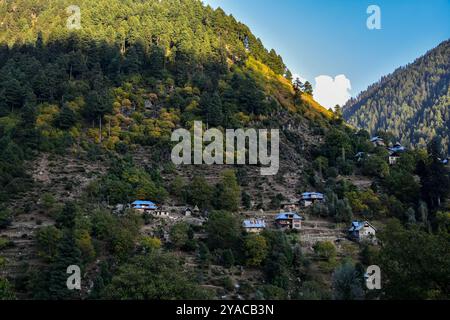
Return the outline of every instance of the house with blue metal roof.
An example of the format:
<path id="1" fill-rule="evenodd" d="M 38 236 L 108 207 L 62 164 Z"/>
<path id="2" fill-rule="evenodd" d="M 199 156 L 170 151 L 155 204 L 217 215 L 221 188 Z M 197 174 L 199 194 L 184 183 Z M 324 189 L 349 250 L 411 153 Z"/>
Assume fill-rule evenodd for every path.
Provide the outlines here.
<path id="1" fill-rule="evenodd" d="M 371 141 L 375 147 L 380 146 L 384 147 L 385 145 L 385 144 L 384 140 L 380 137 L 379 136 L 375 136 L 370 139 L 370 143 Z"/>
<path id="2" fill-rule="evenodd" d="M 244 220 L 242 224 L 243 228 L 249 233 L 259 233 L 263 231 L 266 227 L 266 224 L 264 220 L 252 219 L 246 219 L 248 220 Z"/>
<path id="3" fill-rule="evenodd" d="M 153 211 L 157 210 L 158 207 L 157 206 L 154 202 L 151 201 L 137 200 L 131 204 L 131 208 L 142 212 Z"/>
<path id="4" fill-rule="evenodd" d="M 294 212 L 283 212 L 285 213 L 280 213 L 275 219 L 276 224 L 279 228 L 286 229 L 291 229 L 300 230 L 301 228 L 301 223 L 303 219 L 303 218 L 296 213 Z"/>
<path id="5" fill-rule="evenodd" d="M 399 153 L 407 151 L 406 150 L 406 148 L 399 143 L 396 143 L 394 146 L 389 148 L 389 149 L 391 152 L 395 152 Z"/>
<path id="6" fill-rule="evenodd" d="M 400 158 L 401 154 L 406 151 L 406 148 L 401 145 L 400 143 L 396 143 L 393 147 L 388 148 L 389 154 L 389 164 L 391 165 L 395 165 Z"/>
<path id="7" fill-rule="evenodd" d="M 376 239 L 376 228 L 367 221 L 353 221 L 350 228 L 348 230 L 349 237 L 353 240 L 355 240 L 359 242 L 362 241 L 366 240 L 371 241 L 375 241 Z"/>
<path id="8" fill-rule="evenodd" d="M 324 194 L 317 192 L 306 192 L 301 194 L 301 203 L 304 207 L 308 207 L 312 205 L 317 202 L 323 202 L 325 198 L 324 195 Z"/>

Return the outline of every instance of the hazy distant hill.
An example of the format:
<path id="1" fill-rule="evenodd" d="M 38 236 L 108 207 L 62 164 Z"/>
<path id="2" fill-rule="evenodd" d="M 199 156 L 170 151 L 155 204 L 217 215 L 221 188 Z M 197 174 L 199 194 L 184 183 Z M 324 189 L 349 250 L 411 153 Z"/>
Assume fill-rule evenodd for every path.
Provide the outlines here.
<path id="1" fill-rule="evenodd" d="M 344 108 L 344 117 L 352 124 L 362 128 L 366 128 L 373 133 L 378 130 L 387 130 L 399 137 L 404 143 L 424 146 L 433 136 L 440 135 L 444 138 L 444 143 L 448 145 L 450 132 L 450 41 L 445 41 L 422 57 L 418 59 L 413 63 L 399 69 L 390 75 L 382 78 L 378 83 L 374 84 L 356 98 L 348 102 Z"/>

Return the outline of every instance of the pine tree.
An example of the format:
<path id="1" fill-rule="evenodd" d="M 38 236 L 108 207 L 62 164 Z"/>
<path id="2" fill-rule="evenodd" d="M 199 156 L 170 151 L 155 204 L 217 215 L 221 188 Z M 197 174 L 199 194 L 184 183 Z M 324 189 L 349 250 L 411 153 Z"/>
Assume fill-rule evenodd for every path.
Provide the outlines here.
<path id="1" fill-rule="evenodd" d="M 313 89 L 311 83 L 308 81 L 306 81 L 304 85 L 304 92 L 312 96 L 313 94 Z"/>
<path id="2" fill-rule="evenodd" d="M 354 266 L 350 263 L 346 262 L 335 270 L 332 277 L 333 285 L 333 298 L 336 300 L 361 300 L 364 296 L 364 291 L 362 287 L 362 277 L 358 273 Z"/>
<path id="3" fill-rule="evenodd" d="M 207 246 L 202 242 L 200 242 L 199 245 L 199 259 L 203 267 L 206 267 L 210 265 L 211 259 L 212 258 L 209 250 Z"/>
<path id="4" fill-rule="evenodd" d="M 10 76 L 6 75 L 6 80 L 3 81 L 0 86 L 2 89 L 0 93 L 0 107 L 9 108 L 11 112 L 16 108 L 21 108 L 24 98 L 24 92 L 20 83 L 18 80 Z"/>
<path id="5" fill-rule="evenodd" d="M 57 119 L 56 120 L 56 124 L 59 128 L 64 129 L 68 129 L 72 127 L 76 122 L 76 117 L 75 113 L 69 106 L 65 105 L 61 110 L 59 115 Z"/>
<path id="6" fill-rule="evenodd" d="M 165 67 L 165 54 L 164 49 L 156 45 L 152 47 L 151 52 L 149 58 L 149 69 L 151 76 L 155 77 L 156 78 L 161 76 Z"/>
<path id="7" fill-rule="evenodd" d="M 241 202 L 240 195 L 240 187 L 237 181 L 236 175 L 233 170 L 227 170 L 222 173 L 222 181 L 218 184 L 216 192 L 217 203 L 216 206 L 217 208 L 233 212 L 238 210 Z"/>
<path id="8" fill-rule="evenodd" d="M 72 299 L 79 298 L 79 291 L 75 290 L 69 290 L 67 286 L 67 279 L 71 275 L 67 274 L 67 267 L 74 265 L 82 267 L 81 254 L 76 244 L 75 238 L 71 230 L 67 230 L 64 235 L 60 243 L 56 260 L 50 267 L 49 272 L 49 285 L 48 290 L 50 299 Z"/>
<path id="9" fill-rule="evenodd" d="M 201 103 L 204 116 L 208 125 L 213 127 L 220 126 L 223 120 L 223 113 L 221 100 L 219 94 L 215 93 L 211 96 L 207 93 L 203 95 Z"/>

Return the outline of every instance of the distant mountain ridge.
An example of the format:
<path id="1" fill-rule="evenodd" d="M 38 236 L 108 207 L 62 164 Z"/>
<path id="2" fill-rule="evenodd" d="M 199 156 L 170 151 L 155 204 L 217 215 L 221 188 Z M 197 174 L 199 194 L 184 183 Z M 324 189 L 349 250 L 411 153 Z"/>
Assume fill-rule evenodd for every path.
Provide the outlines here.
<path id="1" fill-rule="evenodd" d="M 443 139 L 444 144 L 448 148 L 450 133 L 450 40 L 446 40 L 412 63 L 398 69 L 390 75 L 384 77 L 378 82 L 372 85 L 355 99 L 348 101 L 343 109 L 344 118 L 351 124 L 357 127 L 366 129 L 373 134 L 379 130 L 389 131 L 405 144 L 413 146 L 423 146 L 435 136 L 440 135 Z"/>

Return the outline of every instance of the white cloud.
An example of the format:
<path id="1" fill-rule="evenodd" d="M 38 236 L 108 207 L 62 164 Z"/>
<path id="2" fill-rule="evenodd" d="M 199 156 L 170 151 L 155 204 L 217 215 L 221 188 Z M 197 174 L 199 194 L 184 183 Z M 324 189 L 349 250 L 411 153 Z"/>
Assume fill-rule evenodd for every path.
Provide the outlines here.
<path id="1" fill-rule="evenodd" d="M 343 75 L 337 75 L 334 79 L 330 76 L 325 75 L 321 75 L 315 78 L 314 99 L 318 102 L 325 107 L 330 108 L 334 108 L 338 104 L 341 106 L 345 104 L 349 100 L 351 96 L 349 90 L 351 90 L 351 82 L 346 76 L 342 74 Z"/>

